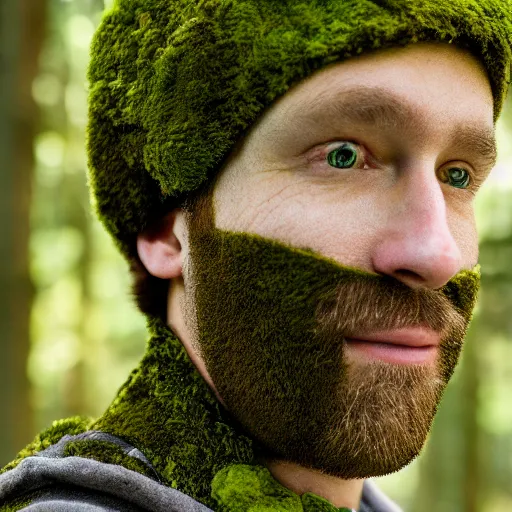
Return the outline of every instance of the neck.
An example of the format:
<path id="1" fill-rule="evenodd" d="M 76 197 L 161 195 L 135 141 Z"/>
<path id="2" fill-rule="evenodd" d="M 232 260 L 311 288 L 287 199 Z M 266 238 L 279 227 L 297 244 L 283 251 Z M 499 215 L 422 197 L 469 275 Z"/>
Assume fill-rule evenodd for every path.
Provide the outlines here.
<path id="1" fill-rule="evenodd" d="M 276 461 L 265 460 L 263 463 L 278 482 L 295 493 L 301 495 L 307 492 L 313 493 L 326 499 L 336 507 L 349 507 L 355 510 L 359 509 L 362 493 L 364 480 L 345 480 L 321 473 L 320 471 L 306 468 L 290 462 Z"/>
<path id="2" fill-rule="evenodd" d="M 212 391 L 194 366 L 180 341 L 162 320 L 150 319 L 148 324 L 151 334 L 145 354 L 139 366 L 132 373 L 109 408 L 91 427 L 121 437 L 142 451 L 154 467 L 164 484 L 182 491 L 210 507 L 214 507 L 209 486 L 216 473 L 225 466 L 232 464 L 252 464 L 256 463 L 253 441 L 244 434 L 221 405 Z"/>

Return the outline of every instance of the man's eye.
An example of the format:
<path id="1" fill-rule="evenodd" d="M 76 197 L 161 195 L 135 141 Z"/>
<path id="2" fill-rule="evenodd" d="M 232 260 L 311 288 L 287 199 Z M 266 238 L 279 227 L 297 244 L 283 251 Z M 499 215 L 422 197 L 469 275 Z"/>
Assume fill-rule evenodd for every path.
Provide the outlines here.
<path id="1" fill-rule="evenodd" d="M 471 177 L 469 173 L 466 169 L 457 167 L 453 167 L 448 169 L 447 169 L 442 172 L 441 180 L 446 183 L 456 188 L 465 189 L 469 187 L 471 183 Z"/>
<path id="2" fill-rule="evenodd" d="M 336 148 L 332 151 L 328 153 L 327 157 L 327 161 L 331 166 L 342 169 L 352 168 L 358 160 L 359 155 L 357 145 L 353 143 L 349 142 L 345 142 L 340 146 Z"/>

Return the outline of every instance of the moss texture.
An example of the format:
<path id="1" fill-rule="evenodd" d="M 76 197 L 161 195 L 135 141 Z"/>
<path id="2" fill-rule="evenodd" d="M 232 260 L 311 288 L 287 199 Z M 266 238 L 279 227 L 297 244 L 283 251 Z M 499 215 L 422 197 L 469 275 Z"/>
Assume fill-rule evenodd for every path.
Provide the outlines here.
<path id="1" fill-rule="evenodd" d="M 149 319 L 148 326 L 151 334 L 146 353 L 140 364 L 132 373 L 104 415 L 96 421 L 78 418 L 56 422 L 21 453 L 18 459 L 7 467 L 11 469 L 18 461 L 56 442 L 65 434 L 77 434 L 88 429 L 99 430 L 118 436 L 142 451 L 154 467 L 162 482 L 187 494 L 217 511 L 315 511 L 322 510 L 337 511 L 335 507 L 322 498 L 310 493 L 299 496 L 279 484 L 262 464 L 263 448 L 220 403 L 189 357 L 181 342 L 161 319 Z M 334 261 L 304 249 L 297 249 L 254 235 L 240 233 L 220 232 L 222 244 L 232 244 L 232 252 L 257 262 L 264 255 L 267 263 L 260 266 L 262 280 L 276 279 L 273 265 L 285 265 L 291 269 L 283 280 L 280 273 L 275 286 L 281 287 L 289 305 L 296 301 L 302 302 L 300 291 L 311 290 L 323 280 L 342 279 L 343 270 Z M 147 475 L 146 466 L 127 456 L 117 447 L 93 440 L 81 440 L 69 444 L 65 455 L 87 457 L 110 463 L 118 464 Z M 442 290 L 469 320 L 479 281 L 479 272 L 464 271 Z M 267 281 L 249 293 L 276 295 L 275 289 Z M 298 357 L 289 356 L 290 364 L 295 364 L 295 359 L 318 358 L 316 353 L 308 354 L 307 350 Z M 378 277 L 361 272 L 361 278 L 372 279 Z M 266 371 L 272 372 L 272 364 Z"/>
<path id="2" fill-rule="evenodd" d="M 119 465 L 131 470 L 142 474 L 153 479 L 153 473 L 147 465 L 139 459 L 130 456 L 125 453 L 121 447 L 110 442 L 94 440 L 80 440 L 67 443 L 64 452 L 65 457 L 73 456 L 87 458 L 95 460 L 99 460 L 105 463 Z"/>
<path id="3" fill-rule="evenodd" d="M 18 453 L 15 459 L 0 470 L 0 474 L 17 466 L 23 459 L 43 450 L 56 443 L 65 435 L 75 435 L 87 431 L 94 420 L 90 418 L 76 416 L 70 418 L 54 421 L 50 427 L 39 433 L 33 441 Z M 25 497 L 18 498 L 8 503 L 0 504 L 0 512 L 15 512 L 26 507 L 37 497 L 37 493 L 30 496 L 29 500 Z"/>
<path id="4" fill-rule="evenodd" d="M 387 444 L 394 447 L 391 453 L 375 448 L 384 446 L 378 433 L 390 425 L 389 416 L 381 418 L 378 411 L 386 409 L 389 398 L 372 394 L 373 414 L 369 414 L 370 407 L 358 409 L 348 397 L 352 397 L 344 347 L 344 336 L 413 325 L 426 325 L 439 332 L 450 329 L 441 346 L 438 368 L 444 383 L 448 382 L 458 361 L 464 335 L 476 300 L 480 277 L 479 271 L 462 271 L 441 290 L 415 290 L 394 279 L 343 265 L 312 250 L 293 247 L 253 234 L 225 231 L 213 228 L 214 213 L 210 211 L 196 219 L 190 227 L 189 246 L 194 277 L 194 296 L 202 358 L 218 392 L 231 412 L 270 454 L 346 478 L 366 478 L 396 471 L 410 462 L 419 452 L 425 440 L 434 411 L 433 404 L 424 407 L 422 416 L 415 415 L 421 408 L 419 396 L 412 396 L 407 405 L 397 400 L 394 405 L 403 412 L 394 417 L 396 422 L 409 424 L 406 443 L 403 436 L 395 438 L 395 429 L 388 430 Z M 350 416 L 350 410 L 357 410 L 360 416 L 374 417 L 374 426 L 363 443 L 357 436 L 351 437 L 335 418 L 343 418 L 364 431 L 357 415 Z M 320 312 L 343 311 L 334 322 L 322 322 Z M 447 319 L 446 311 L 459 311 L 456 332 L 450 332 L 456 322 Z M 403 375 L 395 385 L 404 384 L 410 376 Z M 340 434 L 333 437 L 332 428 Z"/>
<path id="5" fill-rule="evenodd" d="M 224 409 L 190 360 L 180 341 L 166 325 L 155 319 L 148 323 L 152 334 L 144 358 L 121 389 L 112 404 L 103 416 L 94 422 L 78 417 L 57 421 L 21 452 L 15 461 L 6 466 L 3 471 L 11 469 L 23 459 L 55 443 L 66 434 L 74 435 L 89 430 L 100 430 L 119 436 L 141 450 L 155 468 L 164 484 L 182 491 L 216 511 L 253 511 L 314 512 L 319 510 L 344 511 L 335 507 L 326 508 L 327 501 L 315 495 L 299 497 L 275 481 L 267 469 L 257 463 L 258 448 Z M 79 456 L 119 465 L 149 476 L 147 467 L 137 459 L 126 456 L 119 447 L 91 439 L 68 443 L 64 456 Z M 256 485 L 249 508 L 240 508 L 238 500 L 248 485 Z M 18 508 L 6 508 L 9 512 Z M 10 507 L 19 506 L 11 502 Z"/>
<path id="6" fill-rule="evenodd" d="M 54 421 L 50 427 L 38 434 L 32 442 L 19 452 L 15 459 L 0 470 L 0 474 L 17 466 L 21 460 L 45 449 L 51 445 L 56 443 L 65 435 L 75 435 L 87 431 L 90 427 L 93 421 L 91 418 L 75 416 L 70 418 Z"/>
<path id="7" fill-rule="evenodd" d="M 241 433 L 190 360 L 180 341 L 167 326 L 157 320 L 151 320 L 150 329 L 153 334 L 141 364 L 132 374 L 109 409 L 92 427 L 121 437 L 142 451 L 155 468 L 164 484 L 177 489 L 212 507 L 214 503 L 211 498 L 211 483 L 215 474 L 229 464 L 255 464 L 252 441 Z"/>
<path id="8" fill-rule="evenodd" d="M 494 118 L 499 116 L 510 78 L 512 19 L 511 0 L 281 0 L 117 0 L 104 17 L 91 46 L 88 145 L 91 188 L 99 216 L 125 255 L 134 253 L 134 236 L 165 209 L 215 175 L 235 144 L 270 104 L 296 83 L 325 65 L 377 49 L 423 41 L 442 41 L 468 48 L 482 60 L 488 72 L 494 97 Z"/>
<path id="9" fill-rule="evenodd" d="M 305 493 L 300 497 L 277 482 L 266 468 L 260 466 L 234 465 L 226 468 L 218 473 L 212 483 L 212 495 L 217 503 L 216 512 L 300 512 L 304 511 L 319 512 L 351 512 L 346 508 L 336 508 L 326 500 L 311 493 Z"/>
<path id="10" fill-rule="evenodd" d="M 16 512 L 30 505 L 30 504 L 35 497 L 35 496 L 29 499 L 23 498 L 17 499 L 14 501 L 8 504 L 4 504 L 0 505 L 0 512 Z"/>

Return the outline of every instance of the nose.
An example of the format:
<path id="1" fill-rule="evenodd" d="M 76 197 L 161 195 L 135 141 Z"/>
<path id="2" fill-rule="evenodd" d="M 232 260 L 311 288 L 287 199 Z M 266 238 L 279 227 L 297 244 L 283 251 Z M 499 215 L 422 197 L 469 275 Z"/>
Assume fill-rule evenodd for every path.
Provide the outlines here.
<path id="1" fill-rule="evenodd" d="M 427 173 L 416 173 L 413 178 L 405 178 L 394 187 L 392 204 L 388 204 L 387 223 L 372 253 L 372 263 L 376 272 L 391 276 L 416 289 L 421 287 L 435 289 L 440 288 L 461 270 L 462 256 L 459 248 L 450 231 L 447 219 L 446 203 L 441 183 L 431 170 Z"/>

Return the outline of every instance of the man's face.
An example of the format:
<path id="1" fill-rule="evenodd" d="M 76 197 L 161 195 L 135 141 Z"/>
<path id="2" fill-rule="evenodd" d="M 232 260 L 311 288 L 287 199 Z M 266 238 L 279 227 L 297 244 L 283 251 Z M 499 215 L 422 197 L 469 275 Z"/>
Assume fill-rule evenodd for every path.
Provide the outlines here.
<path id="1" fill-rule="evenodd" d="M 381 52 L 329 66 L 285 94 L 260 119 L 222 170 L 210 200 L 190 222 L 190 260 L 185 262 L 185 317 L 195 333 L 194 344 L 229 412 L 260 442 L 265 457 L 294 462 L 343 478 L 363 478 L 398 470 L 413 459 L 422 447 L 443 390 L 457 362 L 476 292 L 475 275 L 459 273 L 474 268 L 478 253 L 473 210 L 474 194 L 493 166 L 493 102 L 488 79 L 475 57 L 450 45 L 420 44 Z"/>
<path id="2" fill-rule="evenodd" d="M 471 268 L 477 261 L 478 252 L 473 209 L 474 194 L 494 164 L 485 153 L 491 149 L 485 136 L 493 137 L 492 96 L 487 76 L 474 57 L 450 45 L 417 44 L 401 49 L 393 49 L 332 65 L 309 78 L 280 98 L 248 135 L 241 149 L 227 164 L 215 188 L 216 227 L 258 234 L 300 247 L 309 247 L 344 264 L 397 277 L 412 286 L 438 288 L 462 268 Z M 466 169 L 472 182 L 465 190 L 443 182 L 445 174 L 453 167 Z M 331 155 L 331 159 L 357 157 L 357 161 L 348 168 L 328 163 L 328 154 L 348 142 L 352 143 L 344 153 Z M 458 178 L 463 184 L 465 173 Z"/>

